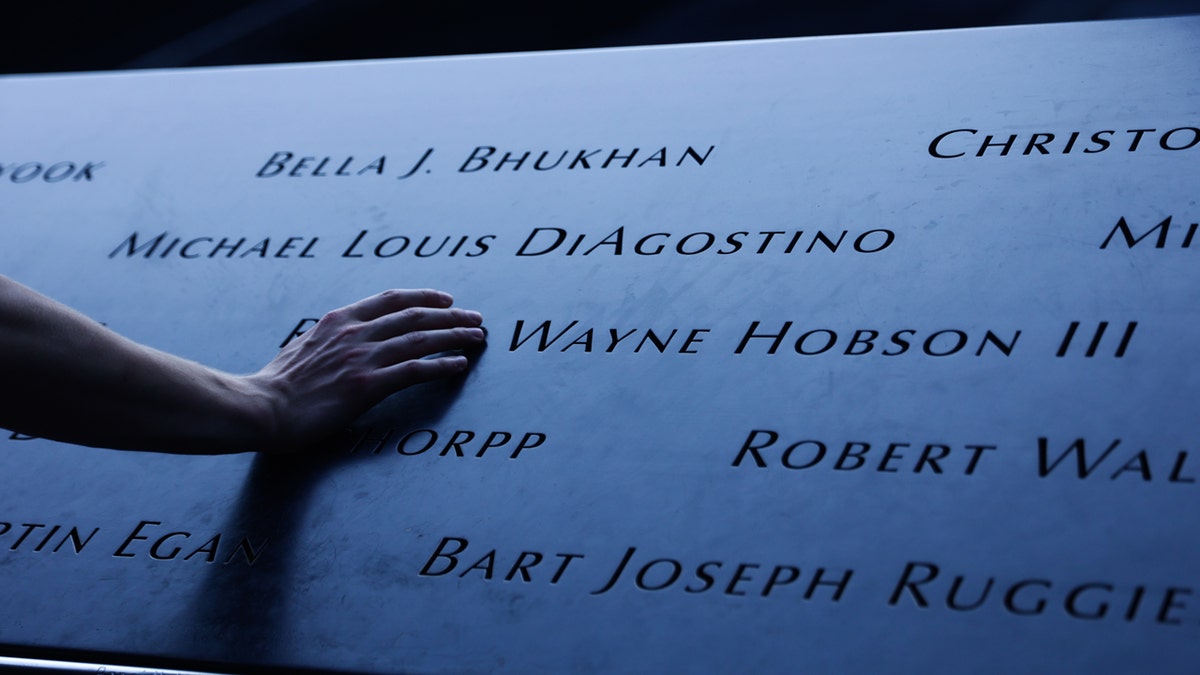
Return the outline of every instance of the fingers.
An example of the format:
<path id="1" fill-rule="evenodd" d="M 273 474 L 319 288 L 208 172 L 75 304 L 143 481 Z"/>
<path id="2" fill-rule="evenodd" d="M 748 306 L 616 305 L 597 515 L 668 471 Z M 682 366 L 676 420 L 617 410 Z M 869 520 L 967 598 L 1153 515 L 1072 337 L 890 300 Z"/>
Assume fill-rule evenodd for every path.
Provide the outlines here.
<path id="1" fill-rule="evenodd" d="M 360 321 L 370 321 L 386 315 L 416 307 L 439 308 L 449 308 L 454 300 L 449 294 L 431 289 L 390 289 L 349 305 L 345 309 L 349 316 Z"/>
<path id="2" fill-rule="evenodd" d="M 479 312 L 451 307 L 453 300 L 449 294 L 431 289 L 385 291 L 330 313 L 329 325 L 339 350 L 355 345 L 357 368 L 370 382 L 369 387 L 382 397 L 410 385 L 459 373 L 469 367 L 466 357 L 443 355 L 447 352 L 477 349 L 486 343 L 486 334 L 482 328 L 482 317 Z"/>
<path id="3" fill-rule="evenodd" d="M 409 333 L 421 331 L 479 327 L 482 323 L 482 316 L 476 311 L 454 308 L 409 307 L 400 311 L 384 315 L 370 322 L 366 327 L 364 334 L 365 340 L 382 341 Z"/>
<path id="4" fill-rule="evenodd" d="M 381 369 L 404 361 L 421 359 L 439 353 L 455 350 L 465 350 L 479 347 L 485 343 L 485 335 L 481 327 L 458 327 L 449 329 L 411 332 L 379 343 L 375 353 L 376 362 Z"/>
<path id="5" fill-rule="evenodd" d="M 468 366 L 468 359 L 463 356 L 447 356 L 433 359 L 417 359 L 405 361 L 376 371 L 382 389 L 389 392 L 396 391 L 415 384 L 451 376 L 465 371 Z"/>

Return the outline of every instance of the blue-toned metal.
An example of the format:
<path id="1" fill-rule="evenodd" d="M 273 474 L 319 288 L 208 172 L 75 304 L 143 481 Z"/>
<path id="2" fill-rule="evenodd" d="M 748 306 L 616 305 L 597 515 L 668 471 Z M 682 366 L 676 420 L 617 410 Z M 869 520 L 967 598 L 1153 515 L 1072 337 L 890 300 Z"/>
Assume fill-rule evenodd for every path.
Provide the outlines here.
<path id="1" fill-rule="evenodd" d="M 3 436 L 0 455 L 0 641 L 24 655 L 57 648 L 164 659 L 173 669 L 235 670 L 248 665 L 370 672 L 740 672 L 1187 671 L 1200 658 L 1200 524 L 1195 402 L 1200 396 L 1196 178 L 1200 162 L 1200 20 L 1176 19 L 489 57 L 0 79 L 0 271 L 74 306 L 131 338 L 231 371 L 253 371 L 322 312 L 387 287 L 440 287 L 484 315 L 491 343 L 463 381 L 419 386 L 387 400 L 316 458 L 190 457 L 112 452 Z"/>

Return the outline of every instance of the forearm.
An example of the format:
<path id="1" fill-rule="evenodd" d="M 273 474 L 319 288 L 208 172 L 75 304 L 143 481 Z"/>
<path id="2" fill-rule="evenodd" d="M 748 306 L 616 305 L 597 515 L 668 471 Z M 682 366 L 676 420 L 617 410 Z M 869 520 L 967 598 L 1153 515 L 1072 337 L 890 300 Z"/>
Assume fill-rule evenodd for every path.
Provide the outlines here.
<path id="1" fill-rule="evenodd" d="M 85 445 L 181 453 L 288 452 L 317 444 L 388 395 L 413 384 L 464 372 L 469 362 L 458 352 L 482 347 L 485 341 L 480 313 L 453 307 L 450 295 L 430 289 L 386 291 L 326 314 L 313 329 L 292 342 L 258 373 L 239 377 L 137 344 L 65 306 L 0 275 L 0 426 L 25 433 Z"/>
<path id="2" fill-rule="evenodd" d="M 0 373 L 0 426 L 34 435 L 81 444 L 129 449 L 195 453 L 234 452 L 256 449 L 256 444 L 270 438 L 271 409 L 264 392 L 251 379 L 232 375 L 134 343 L 73 310 L 12 281 L 0 276 Z"/>

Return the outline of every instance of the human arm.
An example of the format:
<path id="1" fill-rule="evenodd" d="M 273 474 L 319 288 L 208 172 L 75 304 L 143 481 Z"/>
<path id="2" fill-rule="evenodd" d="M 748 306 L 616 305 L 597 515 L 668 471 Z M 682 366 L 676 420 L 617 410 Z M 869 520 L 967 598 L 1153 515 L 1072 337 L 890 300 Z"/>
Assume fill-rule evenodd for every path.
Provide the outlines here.
<path id="1" fill-rule="evenodd" d="M 284 452 L 310 446 L 330 435 L 389 394 L 413 384 L 462 372 L 468 365 L 463 355 L 425 357 L 484 344 L 479 313 L 453 307 L 450 295 L 434 290 L 389 290 L 327 314 L 316 326 L 290 343 L 258 373 L 236 376 L 132 342 L 74 310 L 0 275 L 0 426 L 28 434 L 92 446 L 199 454 L 251 451 Z"/>

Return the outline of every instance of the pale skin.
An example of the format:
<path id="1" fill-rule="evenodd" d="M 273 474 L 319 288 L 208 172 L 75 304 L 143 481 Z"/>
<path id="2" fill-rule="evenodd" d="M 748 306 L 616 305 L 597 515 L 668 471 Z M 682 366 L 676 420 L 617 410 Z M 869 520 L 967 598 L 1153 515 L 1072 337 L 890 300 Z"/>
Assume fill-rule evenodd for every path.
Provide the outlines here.
<path id="1" fill-rule="evenodd" d="M 133 342 L 85 316 L 4 276 L 0 276 L 0 427 L 35 436 L 98 447 L 196 454 L 244 452 L 283 453 L 305 449 L 321 442 L 387 396 L 410 385 L 463 373 L 468 367 L 467 358 L 452 352 L 481 347 L 486 341 L 479 312 L 453 307 L 451 295 L 435 290 L 389 290 L 328 313 L 313 328 L 291 342 L 258 373 L 237 376 Z"/>

